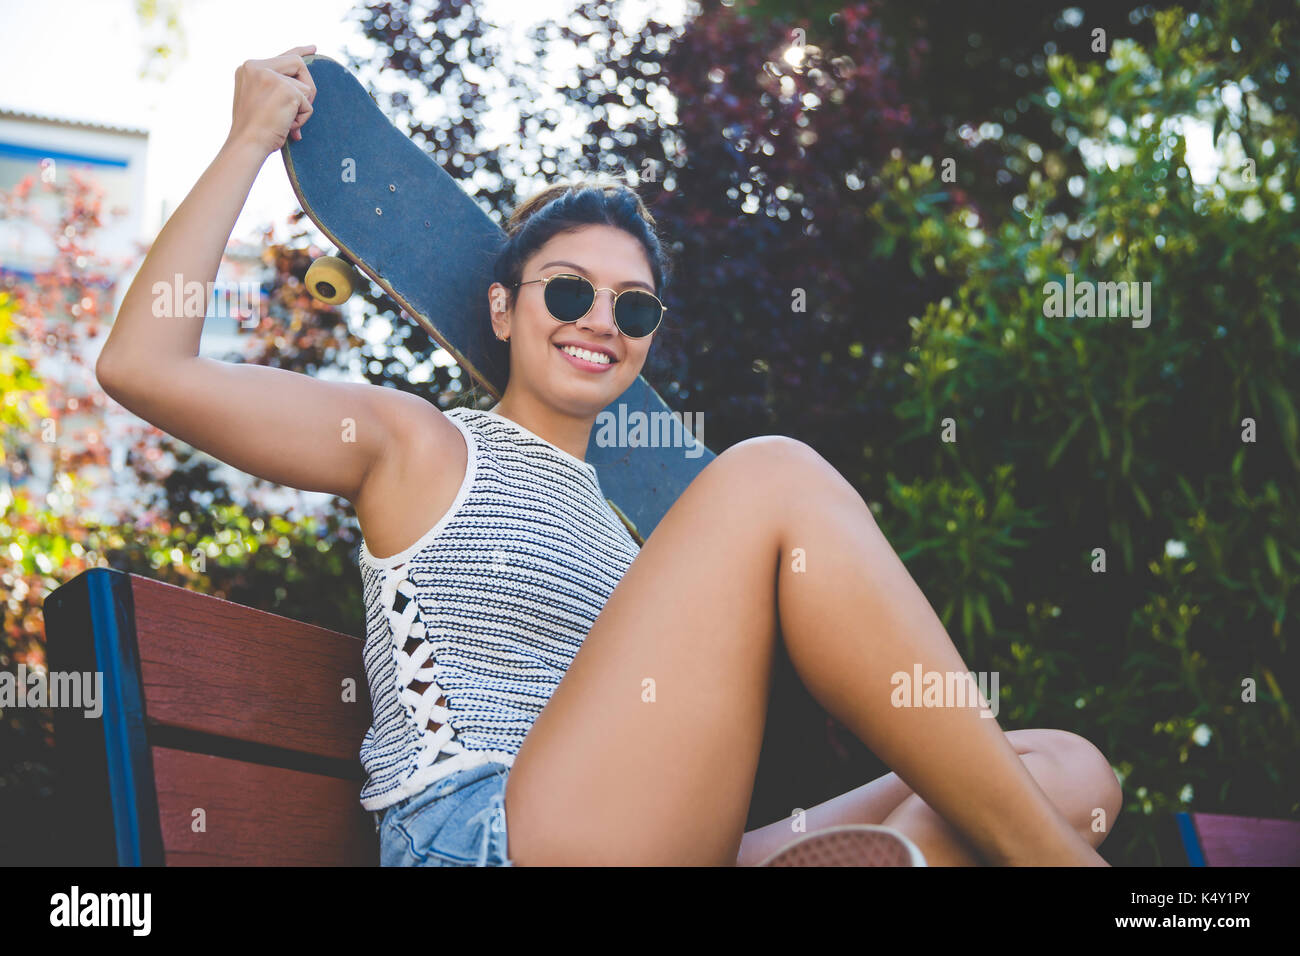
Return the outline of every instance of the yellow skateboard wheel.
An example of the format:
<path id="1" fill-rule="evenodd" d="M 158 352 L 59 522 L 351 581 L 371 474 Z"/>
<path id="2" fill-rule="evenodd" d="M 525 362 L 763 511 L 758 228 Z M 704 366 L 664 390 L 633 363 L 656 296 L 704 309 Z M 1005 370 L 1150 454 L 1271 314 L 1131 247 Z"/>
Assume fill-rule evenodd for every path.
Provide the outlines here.
<path id="1" fill-rule="evenodd" d="M 341 258 L 330 256 L 325 256 L 315 260 L 309 268 L 305 276 L 304 281 L 311 295 L 319 301 L 331 305 L 339 305 L 345 302 L 360 284 L 359 277 L 354 267 Z"/>

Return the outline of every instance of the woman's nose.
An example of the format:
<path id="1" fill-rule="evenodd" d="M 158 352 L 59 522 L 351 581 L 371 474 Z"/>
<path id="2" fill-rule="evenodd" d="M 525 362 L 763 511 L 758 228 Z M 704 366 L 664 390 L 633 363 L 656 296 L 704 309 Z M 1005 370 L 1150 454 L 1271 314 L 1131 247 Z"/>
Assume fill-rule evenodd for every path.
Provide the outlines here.
<path id="1" fill-rule="evenodd" d="M 611 289 L 598 289 L 591 309 L 586 316 L 586 321 L 598 322 L 600 327 L 616 330 L 618 326 L 614 320 L 613 312 L 616 293 Z M 605 292 L 609 293 L 608 299 L 601 295 Z"/>

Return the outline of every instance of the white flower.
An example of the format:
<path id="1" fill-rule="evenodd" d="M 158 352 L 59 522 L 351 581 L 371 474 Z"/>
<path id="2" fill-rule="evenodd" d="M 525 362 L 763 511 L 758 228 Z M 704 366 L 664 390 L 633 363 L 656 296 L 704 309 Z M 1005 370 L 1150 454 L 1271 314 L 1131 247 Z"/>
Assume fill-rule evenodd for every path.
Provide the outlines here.
<path id="1" fill-rule="evenodd" d="M 1192 734 L 1192 738 L 1194 742 L 1201 746 L 1206 746 L 1209 742 L 1212 736 L 1212 731 L 1208 726 L 1202 723 L 1196 727 Z"/>
<path id="2" fill-rule="evenodd" d="M 1185 543 L 1177 540 L 1169 539 L 1165 545 L 1165 554 L 1170 557 L 1176 559 L 1181 559 L 1185 557 L 1187 552 Z"/>

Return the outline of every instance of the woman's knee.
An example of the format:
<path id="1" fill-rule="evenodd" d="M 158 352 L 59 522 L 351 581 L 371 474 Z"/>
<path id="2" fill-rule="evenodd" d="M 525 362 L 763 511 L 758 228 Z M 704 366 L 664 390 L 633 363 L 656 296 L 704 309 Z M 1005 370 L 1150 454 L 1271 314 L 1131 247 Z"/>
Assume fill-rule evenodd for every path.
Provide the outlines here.
<path id="1" fill-rule="evenodd" d="M 827 460 L 808 443 L 785 435 L 772 434 L 751 437 L 726 448 L 708 467 L 734 472 L 744 487 L 760 487 L 771 497 L 794 494 L 807 495 L 810 491 L 834 485 L 842 492 L 850 492 L 860 501 L 860 496 Z"/>
<path id="2" fill-rule="evenodd" d="M 1108 833 L 1122 809 L 1123 795 L 1120 783 L 1108 759 L 1093 743 L 1078 734 L 1062 730 L 1051 730 L 1042 739 L 1079 793 L 1084 794 L 1089 828 L 1103 834 Z"/>
<path id="3" fill-rule="evenodd" d="M 743 459 L 751 463 L 784 464 L 801 465 L 824 460 L 812 446 L 801 440 L 780 434 L 767 434 L 753 437 L 740 441 L 726 449 L 718 456 L 719 460 L 726 458 L 730 460 Z"/>

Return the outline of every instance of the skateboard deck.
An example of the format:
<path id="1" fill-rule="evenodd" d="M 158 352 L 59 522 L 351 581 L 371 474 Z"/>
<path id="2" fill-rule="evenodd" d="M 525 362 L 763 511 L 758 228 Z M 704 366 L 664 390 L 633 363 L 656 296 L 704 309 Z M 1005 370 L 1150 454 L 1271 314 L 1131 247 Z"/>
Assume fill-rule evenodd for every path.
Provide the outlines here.
<path id="1" fill-rule="evenodd" d="M 507 236 L 446 171 L 389 121 L 357 78 L 340 63 L 318 54 L 304 57 L 317 89 L 311 117 L 301 128 L 301 140 L 288 139 L 281 152 L 289 179 L 304 212 L 339 250 L 340 256 L 377 284 L 446 351 L 473 380 L 499 400 L 508 382 L 508 347 L 491 333 L 487 294 L 495 259 Z M 596 469 L 603 494 L 638 543 L 642 544 L 687 485 L 715 456 L 687 430 L 642 375 L 598 416 L 585 457 Z M 618 440 L 606 442 L 602 424 L 613 423 Z"/>

